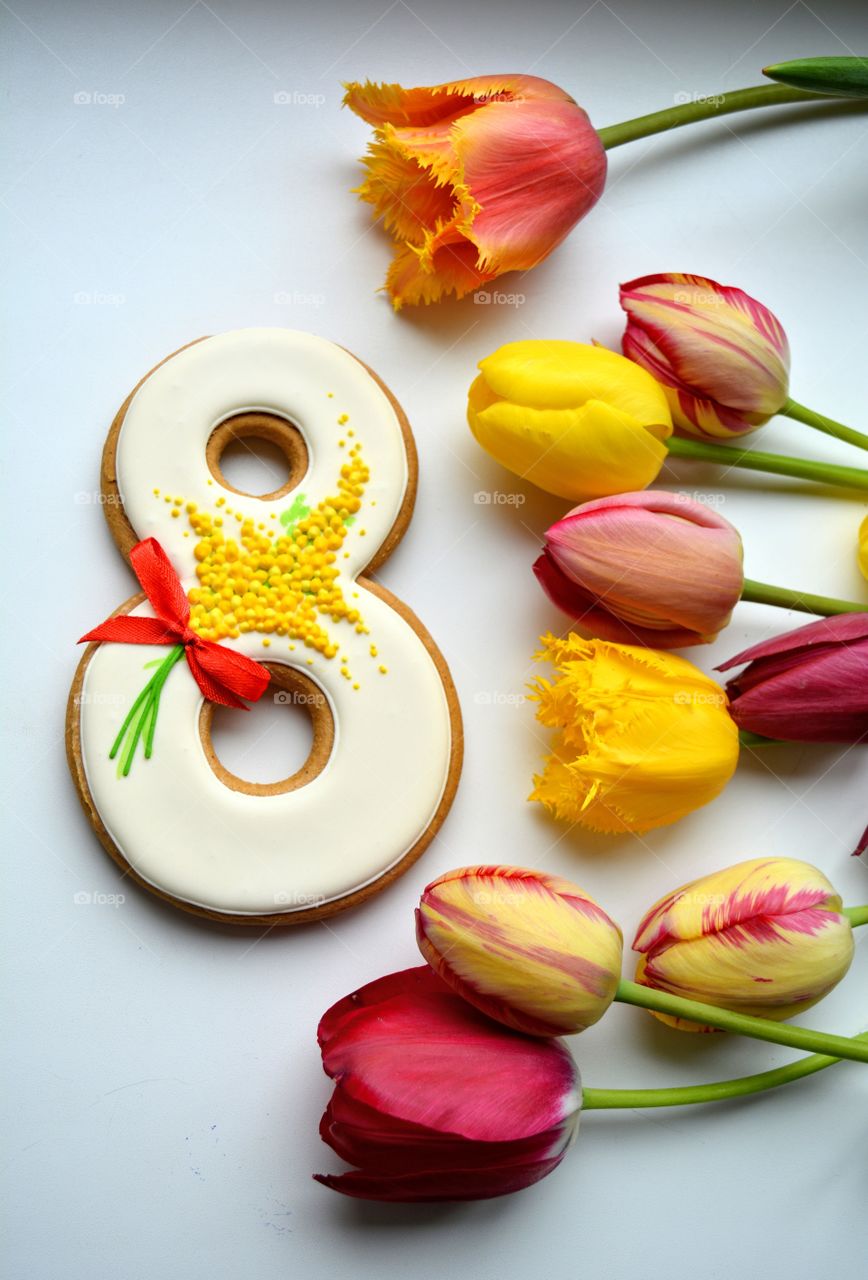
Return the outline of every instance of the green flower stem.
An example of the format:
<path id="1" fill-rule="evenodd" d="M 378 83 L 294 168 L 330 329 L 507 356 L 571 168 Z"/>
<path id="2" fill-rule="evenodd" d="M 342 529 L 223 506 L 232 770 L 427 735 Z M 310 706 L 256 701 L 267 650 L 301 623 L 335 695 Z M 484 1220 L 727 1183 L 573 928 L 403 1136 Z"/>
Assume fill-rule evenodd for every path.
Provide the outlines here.
<path id="1" fill-rule="evenodd" d="M 868 1063 L 868 1042 L 858 1042 L 846 1037 L 812 1030 L 740 1013 L 677 996 L 623 979 L 618 984 L 615 999 L 621 1002 L 711 1026 L 718 1029 L 804 1050 L 830 1054 L 838 1058 Z"/>
<path id="2" fill-rule="evenodd" d="M 815 428 L 831 436 L 859 447 L 868 450 L 868 435 L 847 426 L 818 413 L 789 398 L 779 412 L 782 415 Z"/>
<path id="3" fill-rule="evenodd" d="M 735 467 L 811 480 L 840 487 L 868 491 L 868 470 L 842 466 L 753 450 L 742 450 L 732 446 L 722 446 L 673 435 L 665 442 L 670 454 L 674 456 L 723 465 L 728 468 Z"/>
<path id="4" fill-rule="evenodd" d="M 842 600 L 780 587 L 745 579 L 741 599 L 745 601 L 766 604 L 821 616 L 828 616 L 858 612 L 868 612 L 868 604 Z"/>
<path id="5" fill-rule="evenodd" d="M 600 129 L 598 134 L 603 145 L 607 150 L 626 143 L 688 124 L 716 118 L 736 112 L 762 107 L 828 100 L 839 95 L 810 92 L 781 84 L 766 84 L 697 99 Z"/>
<path id="6" fill-rule="evenodd" d="M 862 906 L 846 907 L 842 908 L 843 914 L 847 916 L 853 928 L 868 924 L 868 905 Z"/>
<path id="7" fill-rule="evenodd" d="M 125 742 L 118 768 L 119 776 L 128 776 L 139 741 L 144 734 L 144 758 L 151 758 L 157 716 L 162 690 L 172 668 L 184 656 L 184 645 L 176 645 L 171 648 L 165 659 L 160 662 L 153 675 L 136 698 L 119 731 L 109 753 L 109 759 L 115 759 Z"/>
<path id="8" fill-rule="evenodd" d="M 840 1062 L 839 1058 L 822 1054 L 813 1054 L 779 1068 L 734 1079 L 693 1086 L 645 1089 L 607 1089 L 583 1088 L 583 1109 L 641 1108 L 686 1105 L 719 1101 L 766 1091 L 808 1076 Z M 868 1032 L 853 1037 L 854 1041 L 868 1041 Z"/>

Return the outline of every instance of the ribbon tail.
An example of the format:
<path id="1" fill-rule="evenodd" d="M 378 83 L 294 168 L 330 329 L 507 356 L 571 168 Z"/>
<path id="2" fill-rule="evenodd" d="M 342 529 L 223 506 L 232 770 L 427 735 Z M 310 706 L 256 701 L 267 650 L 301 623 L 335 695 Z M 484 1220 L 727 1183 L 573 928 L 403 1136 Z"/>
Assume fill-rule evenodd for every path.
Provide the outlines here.
<path id="1" fill-rule="evenodd" d="M 190 613 L 190 605 L 177 573 L 159 542 L 153 538 L 147 538 L 137 543 L 130 552 L 130 562 L 141 585 L 158 616 L 176 625 L 182 630 L 187 627 Z"/>
<path id="2" fill-rule="evenodd" d="M 209 700 L 223 705 L 239 709 L 248 709 L 242 698 L 257 701 L 270 683 L 270 676 L 266 669 L 245 656 L 209 641 L 201 641 L 187 647 L 186 656 L 192 674 L 204 696 Z"/>
<path id="3" fill-rule="evenodd" d="M 180 642 L 181 636 L 177 628 L 159 618 L 139 617 L 131 617 L 127 615 L 120 615 L 108 619 L 81 637 L 78 643 L 94 641 L 157 645 L 170 645 Z"/>

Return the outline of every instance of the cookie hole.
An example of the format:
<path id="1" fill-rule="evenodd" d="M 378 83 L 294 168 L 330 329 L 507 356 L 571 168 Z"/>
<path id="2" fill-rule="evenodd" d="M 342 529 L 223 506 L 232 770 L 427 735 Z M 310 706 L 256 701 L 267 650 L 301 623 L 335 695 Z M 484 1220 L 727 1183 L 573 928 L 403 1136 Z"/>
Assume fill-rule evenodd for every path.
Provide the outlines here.
<path id="1" fill-rule="evenodd" d="M 250 411 L 232 416 L 218 425 L 211 434 L 206 450 L 206 459 L 212 475 L 225 488 L 240 495 L 272 499 L 282 497 L 298 485 L 308 470 L 309 456 L 303 436 L 296 426 L 274 414 L 261 411 Z"/>
<path id="2" fill-rule="evenodd" d="M 300 672 L 275 664 L 265 664 L 271 675 L 271 682 L 263 697 L 246 712 L 205 702 L 200 713 L 199 730 L 205 754 L 214 773 L 229 788 L 257 795 L 274 795 L 293 790 L 310 783 L 325 767 L 334 744 L 334 719 L 327 699 L 320 686 Z"/>

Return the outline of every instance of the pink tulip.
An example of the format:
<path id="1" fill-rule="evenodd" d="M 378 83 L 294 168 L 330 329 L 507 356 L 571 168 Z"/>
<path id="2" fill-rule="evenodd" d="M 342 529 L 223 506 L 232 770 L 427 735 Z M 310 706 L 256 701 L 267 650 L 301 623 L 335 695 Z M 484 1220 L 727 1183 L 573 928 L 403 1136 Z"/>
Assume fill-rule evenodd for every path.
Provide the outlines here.
<path id="1" fill-rule="evenodd" d="M 868 737 L 868 613 L 849 613 L 823 619 L 742 651 L 717 669 L 724 671 L 743 664 L 745 668 L 726 685 L 731 713 L 739 728 L 773 739 L 854 744 Z"/>
<path id="2" fill-rule="evenodd" d="M 520 1190 L 540 1180 L 558 1166 L 578 1127 L 582 1091 L 577 1067 L 563 1042 L 526 1037 L 489 1020 L 456 995 L 426 965 L 378 979 L 336 1003 L 322 1018 L 318 1033 L 326 1073 L 336 1082 L 320 1128 L 322 1139 L 356 1170 L 334 1175 L 316 1175 L 318 1182 L 353 1197 L 386 1201 L 440 1201 L 482 1199 Z"/>
<path id="3" fill-rule="evenodd" d="M 606 153 L 585 112 L 559 87 L 535 76 L 488 76 L 407 90 L 397 84 L 348 84 L 344 103 L 376 129 L 366 158 L 367 176 L 359 191 L 394 238 L 396 252 L 385 285 L 397 310 L 405 303 L 429 303 L 453 292 L 458 297 L 510 270 L 527 270 L 545 259 L 601 197 L 606 175 Z"/>
<path id="4" fill-rule="evenodd" d="M 651 373 L 665 389 L 676 429 L 700 437 L 728 437 L 752 431 L 782 410 L 788 401 L 789 347 L 783 327 L 770 310 L 741 290 L 701 276 L 665 273 L 639 278 L 620 287 L 620 302 L 629 319 L 622 341 L 623 353 Z"/>
<path id="5" fill-rule="evenodd" d="M 534 572 L 552 601 L 589 633 L 606 640 L 659 648 L 676 648 L 711 641 L 726 624 L 743 589 L 742 544 L 737 530 L 723 517 L 691 499 L 667 492 L 640 491 L 591 501 L 573 509 L 546 532 L 546 547 L 534 565 Z"/>

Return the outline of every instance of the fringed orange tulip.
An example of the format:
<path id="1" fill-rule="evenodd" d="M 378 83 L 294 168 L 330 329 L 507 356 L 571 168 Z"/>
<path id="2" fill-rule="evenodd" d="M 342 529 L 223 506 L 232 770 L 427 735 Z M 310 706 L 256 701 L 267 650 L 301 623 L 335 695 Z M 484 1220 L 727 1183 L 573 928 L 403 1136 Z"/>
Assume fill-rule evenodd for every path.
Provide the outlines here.
<path id="1" fill-rule="evenodd" d="M 547 81 L 527 75 L 488 76 L 407 90 L 396 84 L 348 84 L 344 103 L 375 128 L 375 135 L 364 160 L 368 173 L 357 193 L 372 206 L 396 242 L 396 253 L 385 283 L 396 310 L 406 303 L 428 303 L 454 293 L 458 298 L 507 271 L 531 269 L 546 257 L 600 198 L 606 177 L 606 153 L 584 110 L 563 90 Z"/>

